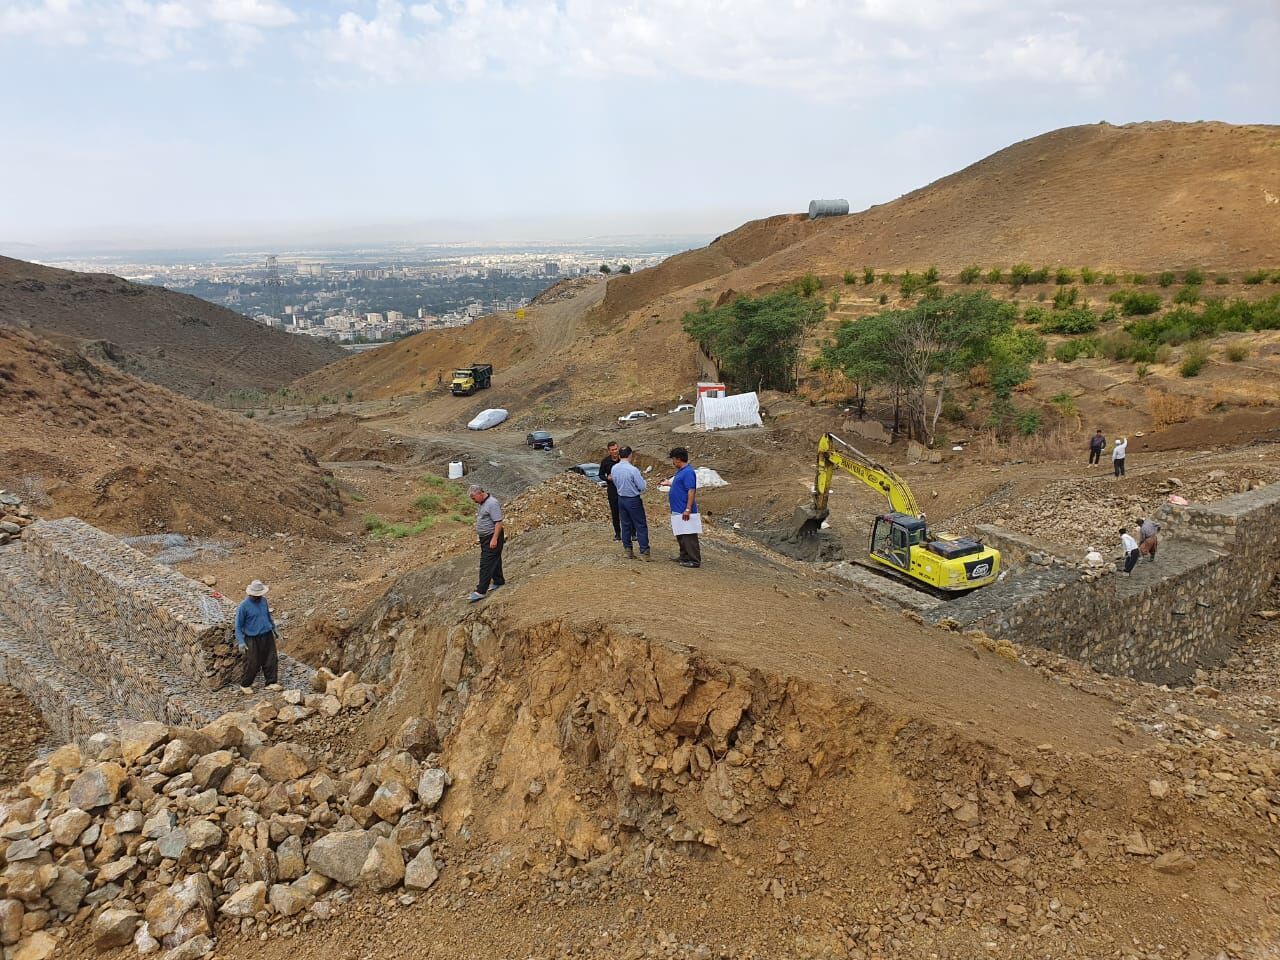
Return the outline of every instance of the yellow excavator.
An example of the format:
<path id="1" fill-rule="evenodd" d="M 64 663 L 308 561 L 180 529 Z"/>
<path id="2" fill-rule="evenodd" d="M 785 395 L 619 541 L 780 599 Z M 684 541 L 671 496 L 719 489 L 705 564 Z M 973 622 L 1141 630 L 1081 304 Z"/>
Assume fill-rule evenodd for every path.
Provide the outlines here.
<path id="1" fill-rule="evenodd" d="M 995 582 L 1000 572 L 1000 553 L 974 539 L 947 534 L 932 534 L 908 484 L 888 468 L 829 432 L 820 439 L 817 450 L 817 467 L 812 504 L 799 507 L 795 513 L 800 538 L 816 538 L 829 514 L 828 499 L 834 472 L 839 469 L 886 495 L 891 511 L 874 518 L 868 559 L 862 564 L 920 587 L 949 594 L 971 590 Z"/>

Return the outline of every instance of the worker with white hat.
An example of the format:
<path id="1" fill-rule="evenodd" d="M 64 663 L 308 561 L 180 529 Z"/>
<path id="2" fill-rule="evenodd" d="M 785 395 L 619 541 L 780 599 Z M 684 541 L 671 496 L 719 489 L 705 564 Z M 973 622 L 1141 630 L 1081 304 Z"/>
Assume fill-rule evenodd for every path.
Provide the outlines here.
<path id="1" fill-rule="evenodd" d="M 237 609 L 235 627 L 237 645 L 244 655 L 244 669 L 241 682 L 242 691 L 249 694 L 260 670 L 268 686 L 276 684 L 278 679 L 278 659 L 275 627 L 266 598 L 269 588 L 262 581 L 254 579 L 246 589 L 246 596 Z"/>

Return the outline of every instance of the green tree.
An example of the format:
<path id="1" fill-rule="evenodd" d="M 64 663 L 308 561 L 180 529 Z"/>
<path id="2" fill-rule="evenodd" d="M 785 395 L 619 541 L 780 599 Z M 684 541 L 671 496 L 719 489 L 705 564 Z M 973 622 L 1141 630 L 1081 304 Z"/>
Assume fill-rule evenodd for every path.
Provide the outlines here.
<path id="1" fill-rule="evenodd" d="M 599 267 L 599 272 L 603 274 L 607 274 L 611 273 L 610 267 L 606 264 L 601 264 Z"/>
<path id="2" fill-rule="evenodd" d="M 794 388 L 801 346 L 807 332 L 825 316 L 826 307 L 821 299 L 803 296 L 796 288 L 760 297 L 744 296 L 714 309 L 704 302 L 699 304 L 699 309 L 685 314 L 682 321 L 684 329 L 720 367 L 727 380 L 744 389 L 770 389 L 789 390 Z"/>
<path id="3" fill-rule="evenodd" d="M 883 386 L 900 387 L 900 378 L 888 362 L 889 342 L 896 334 L 895 313 L 888 311 L 857 320 L 844 320 L 837 329 L 835 340 L 826 345 L 819 360 L 820 366 L 841 371 L 856 387 L 858 419 L 865 419 L 867 400 L 874 390 Z"/>
<path id="4" fill-rule="evenodd" d="M 618 272 L 622 274 L 629 274 L 633 271 L 629 264 L 624 264 L 619 267 Z"/>

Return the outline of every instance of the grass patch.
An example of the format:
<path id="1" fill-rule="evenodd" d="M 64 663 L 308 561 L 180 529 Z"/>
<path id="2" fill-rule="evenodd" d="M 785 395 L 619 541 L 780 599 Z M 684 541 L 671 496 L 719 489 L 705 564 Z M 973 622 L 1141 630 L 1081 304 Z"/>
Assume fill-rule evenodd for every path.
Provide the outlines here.
<path id="1" fill-rule="evenodd" d="M 1117 304 L 1125 316 L 1141 316 L 1153 314 L 1160 309 L 1161 299 L 1159 295 L 1153 292 L 1145 292 L 1129 290 L 1115 292 L 1109 296 L 1110 302 Z"/>
<path id="2" fill-rule="evenodd" d="M 1178 290 L 1175 294 L 1173 298 L 1174 303 L 1182 305 L 1194 305 L 1198 303 L 1200 299 L 1200 286 L 1195 284 L 1187 284 Z"/>
<path id="3" fill-rule="evenodd" d="M 1230 362 L 1237 363 L 1246 359 L 1249 355 L 1249 349 L 1248 345 L 1242 342 L 1235 342 L 1228 345 L 1224 351 L 1227 358 Z"/>
<path id="4" fill-rule="evenodd" d="M 1083 284 L 1087 285 L 1091 285 L 1097 282 L 1099 278 L 1099 274 L 1093 269 L 1089 267 L 1082 267 L 1080 271 L 1080 279 Z"/>
<path id="5" fill-rule="evenodd" d="M 961 283 L 966 284 L 971 284 L 977 281 L 981 275 L 981 268 L 976 265 L 970 265 L 965 267 L 960 271 L 959 278 Z"/>
<path id="6" fill-rule="evenodd" d="M 1245 274 L 1243 278 L 1243 282 L 1248 285 L 1258 285 L 1264 283 L 1267 279 L 1268 275 L 1268 271 L 1264 269 Z"/>
<path id="7" fill-rule="evenodd" d="M 400 539 L 419 535 L 442 521 L 465 522 L 466 507 L 470 505 L 470 499 L 461 485 L 434 475 L 423 475 L 419 481 L 429 489 L 414 498 L 411 505 L 418 516 L 411 520 L 400 522 L 389 522 L 373 514 L 366 515 L 363 520 L 366 532 L 375 539 Z"/>
<path id="8" fill-rule="evenodd" d="M 1210 352 L 1205 344 L 1196 342 L 1189 345 L 1179 368 L 1180 375 L 1185 378 L 1191 378 L 1199 375 L 1209 360 Z"/>
<path id="9" fill-rule="evenodd" d="M 1174 272 L 1166 270 L 1162 272 L 1158 275 L 1157 282 L 1162 288 L 1166 288 L 1170 286 L 1175 282 L 1176 276 Z"/>
<path id="10" fill-rule="evenodd" d="M 1205 276 L 1204 271 L 1197 267 L 1193 267 L 1184 272 L 1183 282 L 1188 285 L 1202 285 L 1205 281 Z"/>

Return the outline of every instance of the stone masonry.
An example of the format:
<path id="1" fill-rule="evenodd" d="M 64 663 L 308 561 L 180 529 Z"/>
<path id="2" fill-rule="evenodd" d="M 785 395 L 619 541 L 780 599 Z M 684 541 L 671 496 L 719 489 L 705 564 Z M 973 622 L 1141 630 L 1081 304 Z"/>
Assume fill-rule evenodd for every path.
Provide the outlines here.
<path id="1" fill-rule="evenodd" d="M 1158 683 L 1186 681 L 1198 667 L 1216 666 L 1229 655 L 1244 619 L 1256 608 L 1280 570 L 1280 484 L 1273 484 L 1211 503 L 1163 507 L 1158 517 L 1162 525 L 1157 563 L 1140 562 L 1130 578 L 1110 570 L 1101 575 L 1061 562 L 1062 550 L 1007 531 L 984 530 L 984 536 L 1003 550 L 1011 575 L 1004 581 L 928 611 L 927 620 L 983 630 L 992 638 L 1037 645 L 1090 664 L 1105 672 Z M 1025 562 L 1034 555 L 1039 562 Z"/>
<path id="2" fill-rule="evenodd" d="M 233 633 L 234 605 L 207 587 L 153 561 L 115 538 L 73 517 L 30 524 L 20 542 L 0 547 L 0 679 L 25 693 L 41 711 L 56 736 L 72 740 L 112 726 L 120 719 L 157 720 L 178 725 L 201 725 L 243 704 L 236 682 L 241 664 Z M 310 668 L 282 655 L 279 680 L 286 686 L 307 687 Z"/>

